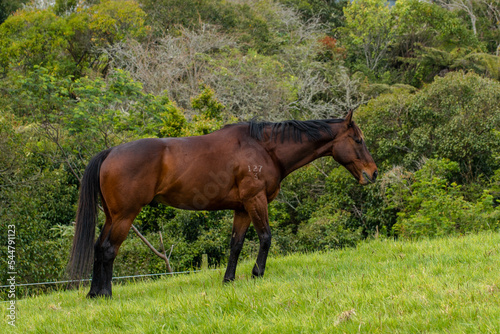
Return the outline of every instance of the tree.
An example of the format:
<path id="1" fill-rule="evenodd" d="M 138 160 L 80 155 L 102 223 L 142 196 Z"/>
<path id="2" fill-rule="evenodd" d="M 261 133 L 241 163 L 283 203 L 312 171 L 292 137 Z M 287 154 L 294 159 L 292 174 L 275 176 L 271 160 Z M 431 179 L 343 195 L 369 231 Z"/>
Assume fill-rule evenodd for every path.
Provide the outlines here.
<path id="1" fill-rule="evenodd" d="M 500 167 L 496 154 L 500 149 L 497 133 L 500 126 L 500 83 L 494 80 L 481 77 L 475 73 L 453 72 L 443 77 L 436 77 L 434 82 L 415 93 L 398 90 L 371 100 L 358 111 L 358 119 L 367 139 L 367 144 L 379 165 L 388 169 L 394 165 L 402 165 L 411 170 L 417 168 L 422 158 L 445 158 L 459 163 L 461 182 L 466 183 L 476 182 L 481 175 L 489 176 Z"/>
<path id="2" fill-rule="evenodd" d="M 482 34 L 484 34 L 486 38 L 484 38 L 488 44 L 492 44 L 494 46 L 489 48 L 491 51 L 495 52 L 496 56 L 500 56 L 500 0 L 482 0 L 483 8 L 484 28 L 481 29 Z M 483 20 L 482 18 L 481 24 Z"/>
<path id="3" fill-rule="evenodd" d="M 333 31 L 337 28 L 342 26 L 344 17 L 342 10 L 347 4 L 347 0 L 336 1 L 338 0 L 280 0 L 280 2 L 288 6 L 291 6 L 299 11 L 305 21 L 307 21 L 315 18 L 319 18 L 320 22 L 328 26 L 328 30 Z"/>
<path id="4" fill-rule="evenodd" d="M 344 8 L 345 22 L 344 34 L 349 41 L 348 48 L 353 57 L 360 55 L 365 61 L 366 66 L 370 71 L 374 71 L 381 67 L 390 45 L 394 39 L 395 35 L 393 30 L 394 20 L 391 14 L 391 10 L 386 0 L 356 0 L 351 2 Z"/>
<path id="5" fill-rule="evenodd" d="M 475 36 L 477 34 L 477 27 L 476 29 L 477 16 L 475 12 L 475 8 L 478 1 L 474 0 L 438 0 L 435 2 L 446 8 L 450 10 L 461 10 L 466 13 L 470 20 L 472 30 Z"/>
<path id="6" fill-rule="evenodd" d="M 392 10 L 395 20 L 394 29 L 396 36 L 391 48 L 390 56 L 392 66 L 397 68 L 407 83 L 420 87 L 423 83 L 432 81 L 434 77 L 442 71 L 446 72 L 454 68 L 455 60 L 461 59 L 470 53 L 482 52 L 482 47 L 476 36 L 467 27 L 456 12 L 451 12 L 433 3 L 415 0 L 406 0 L 404 1 L 397 1 Z"/>
<path id="7" fill-rule="evenodd" d="M 69 63 L 65 51 L 68 46 L 67 36 L 71 35 L 72 31 L 64 19 L 58 17 L 52 12 L 47 10 L 35 11 L 21 10 L 14 16 L 10 16 L 0 27 L 0 68 L 4 75 L 13 70 L 25 73 L 31 69 L 36 65 L 63 72 L 70 71 L 72 64 Z"/>
<path id="8" fill-rule="evenodd" d="M 71 74 L 78 77 L 91 70 L 105 75 L 109 69 L 110 52 L 115 44 L 127 38 L 141 38 L 148 33 L 150 27 L 144 26 L 145 14 L 135 1 L 126 1 L 106 0 L 95 5 L 86 7 L 68 16 L 57 16 L 51 9 L 37 10 L 25 9 L 10 17 L 0 27 L 0 69 L 5 74 L 11 70 L 19 70 L 25 73 L 36 65 L 44 67 L 63 75 Z"/>
<path id="9" fill-rule="evenodd" d="M 114 46 L 128 38 L 143 38 L 149 31 L 149 27 L 145 25 L 145 21 L 146 15 L 137 2 L 132 0 L 123 1 L 111 0 L 104 0 L 99 3 L 89 7 L 85 7 L 81 10 L 69 16 L 67 20 L 72 29 L 72 33 L 68 39 L 68 51 L 79 70 L 74 74 L 78 76 L 84 74 L 85 70 L 89 68 L 97 72 L 106 75 L 109 69 L 109 63 L 113 55 Z"/>
<path id="10" fill-rule="evenodd" d="M 1 24 L 13 13 L 17 10 L 22 7 L 22 5 L 29 1 L 30 0 L 2 0 L 0 3 L 0 24 Z"/>

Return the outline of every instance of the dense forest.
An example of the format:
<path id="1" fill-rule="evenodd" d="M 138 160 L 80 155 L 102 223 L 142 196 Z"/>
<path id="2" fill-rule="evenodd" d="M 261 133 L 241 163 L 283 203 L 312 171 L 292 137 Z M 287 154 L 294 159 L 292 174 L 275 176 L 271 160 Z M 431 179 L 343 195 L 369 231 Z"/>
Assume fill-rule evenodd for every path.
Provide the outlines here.
<path id="1" fill-rule="evenodd" d="M 17 283 L 64 279 L 72 239 L 80 178 L 90 158 L 101 150 L 139 138 L 202 135 L 218 129 L 226 124 L 255 118 L 270 121 L 342 118 L 351 108 L 380 171 L 379 181 L 364 188 L 331 158 L 320 159 L 285 178 L 279 197 L 269 207 L 273 241 L 271 252 L 277 254 L 349 247 L 366 238 L 388 237 L 411 239 L 500 229 L 500 0 L 398 0 L 394 3 L 383 0 L 66 0 L 3 0 L 0 4 L 0 233 L 2 283 L 7 279 L 8 225 L 15 225 Z M 145 207 L 133 224 L 157 249 L 161 249 L 159 230 L 174 271 L 199 267 L 202 254 L 208 254 L 210 265 L 226 265 L 232 220 L 232 212 L 190 212 L 159 205 Z M 115 275 L 165 272 L 165 262 L 153 254 L 132 231 L 115 261 Z M 255 232 L 250 229 L 242 256 L 255 256 L 258 242 Z"/>

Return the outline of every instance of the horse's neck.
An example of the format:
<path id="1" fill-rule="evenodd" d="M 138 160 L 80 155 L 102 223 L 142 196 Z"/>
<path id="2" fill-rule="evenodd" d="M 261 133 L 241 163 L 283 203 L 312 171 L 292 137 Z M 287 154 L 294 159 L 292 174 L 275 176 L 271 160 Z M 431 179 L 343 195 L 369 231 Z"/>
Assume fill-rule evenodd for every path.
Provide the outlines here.
<path id="1" fill-rule="evenodd" d="M 282 179 L 297 169 L 321 157 L 331 155 L 332 153 L 332 143 L 333 139 L 329 136 L 325 135 L 325 137 L 317 141 L 310 141 L 306 138 L 301 142 L 286 141 L 282 143 L 279 139 L 273 146 L 273 150 L 270 150 L 280 165 L 283 172 Z"/>

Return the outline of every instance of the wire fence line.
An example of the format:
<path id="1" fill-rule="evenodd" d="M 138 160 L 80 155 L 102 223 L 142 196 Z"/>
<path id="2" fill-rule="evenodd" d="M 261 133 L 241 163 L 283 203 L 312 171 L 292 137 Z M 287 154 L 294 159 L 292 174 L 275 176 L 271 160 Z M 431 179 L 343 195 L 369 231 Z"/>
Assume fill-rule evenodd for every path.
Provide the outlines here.
<path id="1" fill-rule="evenodd" d="M 149 277 L 166 275 L 187 274 L 201 272 L 207 270 L 194 270 L 190 271 L 184 271 L 167 273 L 145 274 L 137 275 L 121 276 L 112 278 L 113 280 L 134 278 Z M 81 282 L 90 281 L 93 279 L 82 279 L 80 280 L 71 280 L 57 281 L 45 282 L 27 283 L 15 284 L 14 287 L 29 286 L 35 286 L 44 285 L 57 284 L 68 283 Z M 10 288 L 12 285 L 0 285 L 0 289 L 6 288 Z M 218 268 L 208 269 L 211 270 L 219 270 Z M 4 300 L 0 302 L 0 303 L 9 302 Z"/>
<path id="2" fill-rule="evenodd" d="M 195 273 L 205 271 L 203 270 L 193 270 L 191 271 L 185 271 L 166 273 L 144 274 L 139 275 L 121 276 L 112 278 L 113 280 L 120 279 L 132 278 L 141 277 L 148 277 L 166 275 L 184 274 Z M 93 279 L 83 279 L 79 280 L 75 280 L 55 281 L 47 282 L 27 283 L 15 284 L 15 287 L 26 286 L 47 285 L 51 284 L 70 283 L 77 282 L 90 281 Z M 11 287 L 11 285 L 0 285 L 0 289 L 1 288 Z M 216 268 L 214 269 L 208 269 L 211 270 L 220 270 Z"/>

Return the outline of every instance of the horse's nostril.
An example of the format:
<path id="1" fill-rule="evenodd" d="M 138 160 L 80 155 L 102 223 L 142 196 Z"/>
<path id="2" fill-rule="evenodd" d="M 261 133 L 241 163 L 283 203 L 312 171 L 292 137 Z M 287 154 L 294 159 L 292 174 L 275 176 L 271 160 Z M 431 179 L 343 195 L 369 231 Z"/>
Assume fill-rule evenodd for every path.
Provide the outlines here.
<path id="1" fill-rule="evenodd" d="M 372 179 L 372 181 L 375 181 L 378 175 L 378 171 L 376 171 L 378 170 L 374 171 Z"/>

